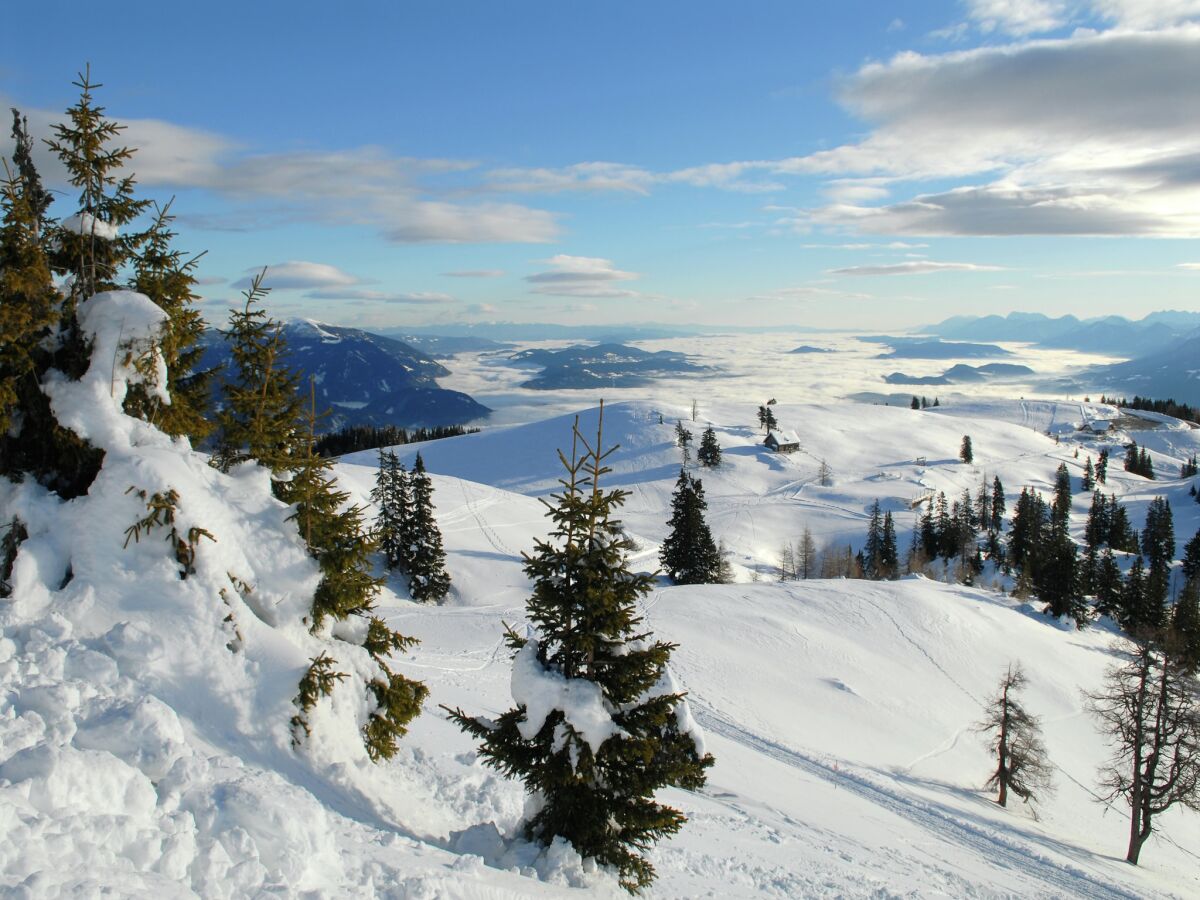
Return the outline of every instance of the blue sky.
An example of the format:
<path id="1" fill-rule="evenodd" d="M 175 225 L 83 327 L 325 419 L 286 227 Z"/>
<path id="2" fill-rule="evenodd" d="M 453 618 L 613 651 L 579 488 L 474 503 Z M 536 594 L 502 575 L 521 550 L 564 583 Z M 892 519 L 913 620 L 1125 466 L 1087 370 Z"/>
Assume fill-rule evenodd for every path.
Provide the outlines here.
<path id="1" fill-rule="evenodd" d="M 201 272 L 209 317 L 217 321 L 250 270 L 267 265 L 275 311 L 373 327 L 461 320 L 679 323 L 898 327 L 960 314 L 1015 310 L 1138 315 L 1160 308 L 1196 309 L 1200 269 L 1200 0 L 974 0 L 912 3 L 444 2 L 423 3 L 285 4 L 22 4 L 6 13 L 0 99 L 26 112 L 41 134 L 75 98 L 74 73 L 90 62 L 100 99 L 140 151 L 133 164 L 146 196 L 175 199 L 182 247 L 208 251 Z"/>

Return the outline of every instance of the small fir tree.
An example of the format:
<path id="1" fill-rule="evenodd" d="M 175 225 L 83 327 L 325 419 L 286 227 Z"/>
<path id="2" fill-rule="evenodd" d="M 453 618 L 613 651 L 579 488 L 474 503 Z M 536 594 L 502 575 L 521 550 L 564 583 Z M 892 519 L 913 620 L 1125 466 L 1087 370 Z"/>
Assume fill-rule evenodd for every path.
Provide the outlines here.
<path id="1" fill-rule="evenodd" d="M 709 584 L 718 582 L 720 560 L 716 545 L 704 517 L 707 507 L 701 482 L 682 469 L 672 499 L 672 516 L 667 525 L 671 531 L 661 547 L 660 560 L 668 576 L 677 584 Z"/>
<path id="2" fill-rule="evenodd" d="M 386 568 L 392 571 L 405 568 L 407 556 L 404 538 L 411 513 L 407 472 L 394 451 L 380 449 L 376 483 L 371 494 L 372 502 L 376 505 L 375 534 L 379 550 L 383 555 Z"/>
<path id="3" fill-rule="evenodd" d="M 1094 490 L 1095 482 L 1095 475 L 1091 457 L 1089 456 L 1086 461 L 1084 471 L 1081 480 L 1081 490 L 1086 492 Z"/>
<path id="4" fill-rule="evenodd" d="M 407 519 L 404 536 L 405 567 L 408 573 L 410 593 L 414 599 L 423 602 L 440 602 L 449 592 L 451 580 L 445 569 L 445 554 L 440 530 L 435 519 L 432 498 L 432 483 L 426 471 L 421 455 L 417 453 L 410 479 L 410 494 L 411 514 Z"/>
<path id="5" fill-rule="evenodd" d="M 959 457 L 962 462 L 966 464 L 972 464 L 974 457 L 971 439 L 969 435 L 964 435 L 960 446 Z"/>
<path id="6" fill-rule="evenodd" d="M 1107 478 L 1107 471 L 1109 456 L 1108 448 L 1100 449 L 1095 475 L 1097 483 L 1102 485 L 1106 484 Z"/>
<path id="7" fill-rule="evenodd" d="M 217 417 L 219 431 L 212 464 L 225 473 L 246 460 L 254 460 L 273 472 L 276 495 L 280 496 L 282 483 L 287 480 L 295 449 L 302 432 L 304 402 L 299 392 L 300 375 L 284 365 L 286 345 L 281 324 L 273 320 L 258 306 L 270 290 L 262 286 L 266 272 L 265 268 L 243 293 L 245 300 L 242 310 L 231 310 L 229 330 L 223 333 L 229 343 L 233 369 L 222 385 L 222 408 Z"/>
<path id="8" fill-rule="evenodd" d="M 125 412 L 146 419 L 171 436 L 186 436 L 196 445 L 210 434 L 213 427 L 207 418 L 213 371 L 196 371 L 203 349 L 200 343 L 205 330 L 204 320 L 194 304 L 197 299 L 195 268 L 202 254 L 188 258 L 171 246 L 176 235 L 171 229 L 170 203 L 158 209 L 140 251 L 133 260 L 133 276 L 129 288 L 147 296 L 168 314 L 168 320 L 160 341 L 159 350 L 167 366 L 170 403 L 163 405 L 140 384 L 132 386 L 125 402 Z"/>
<path id="9" fill-rule="evenodd" d="M 1039 720 L 1025 709 L 1018 696 L 1027 684 L 1027 679 L 1019 664 L 1009 666 L 1001 680 L 996 692 L 988 702 L 983 720 L 976 725 L 976 730 L 987 736 L 998 765 L 987 783 L 987 787 L 998 791 L 997 804 L 1006 807 L 1009 793 L 1015 794 L 1027 803 L 1033 803 L 1049 791 L 1052 768 L 1047 761 Z"/>
<path id="10" fill-rule="evenodd" d="M 651 883 L 655 870 L 642 855 L 656 840 L 678 831 L 685 821 L 683 813 L 654 801 L 655 792 L 666 786 L 699 789 L 713 760 L 679 724 L 678 707 L 684 696 L 675 690 L 666 668 L 674 645 L 652 639 L 637 614 L 639 601 L 652 590 L 653 576 L 630 572 L 626 558 L 632 547 L 613 515 L 628 496 L 623 490 L 602 491 L 600 481 L 609 470 L 603 463 L 615 448 L 603 450 L 602 416 L 594 444 L 587 443 L 575 425 L 570 456 L 559 454 L 567 475 L 560 481 L 564 489 L 547 506 L 554 525 L 550 541 L 538 541 L 524 568 L 535 587 L 526 607 L 534 634 L 526 640 L 509 631 L 509 644 L 518 651 L 514 664 L 514 707 L 493 720 L 470 717 L 460 709 L 447 710 L 460 727 L 481 741 L 480 754 L 486 764 L 524 782 L 535 811 L 524 823 L 525 838 L 547 845 L 561 835 L 584 857 L 617 869 L 622 884 L 632 892 Z M 612 722 L 598 734 L 574 718 L 575 709 L 527 705 L 537 683 L 545 681 L 591 696 Z"/>
<path id="11" fill-rule="evenodd" d="M 721 448 L 717 440 L 716 433 L 711 425 L 703 433 L 697 456 L 701 465 L 710 468 L 718 466 L 721 460 Z"/>
<path id="12" fill-rule="evenodd" d="M 676 443 L 681 452 L 683 466 L 686 466 L 690 461 L 690 447 L 693 440 L 693 433 L 685 427 L 680 419 L 678 420 L 675 431 L 676 437 Z"/>

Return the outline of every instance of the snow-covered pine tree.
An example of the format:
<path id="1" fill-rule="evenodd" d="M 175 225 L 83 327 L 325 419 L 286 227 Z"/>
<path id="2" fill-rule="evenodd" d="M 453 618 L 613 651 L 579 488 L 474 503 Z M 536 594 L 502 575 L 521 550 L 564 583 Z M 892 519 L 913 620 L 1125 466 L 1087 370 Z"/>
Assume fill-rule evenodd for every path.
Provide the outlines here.
<path id="1" fill-rule="evenodd" d="M 720 562 L 718 550 L 703 515 L 707 508 L 701 483 L 682 468 L 672 499 L 672 516 L 668 523 L 670 533 L 661 546 L 660 560 L 669 577 L 678 584 L 709 584 L 718 582 Z"/>
<path id="2" fill-rule="evenodd" d="M 404 523 L 402 544 L 404 556 L 402 564 L 408 574 L 410 592 L 414 600 L 439 602 L 449 593 L 451 579 L 445 568 L 445 555 L 440 531 L 435 518 L 432 497 L 433 487 L 419 452 L 408 480 L 410 495 L 410 514 Z"/>
<path id="3" fill-rule="evenodd" d="M 709 426 L 703 433 L 697 455 L 700 464 L 709 468 L 719 465 L 721 460 L 721 448 L 719 444 L 713 427 Z"/>
<path id="4" fill-rule="evenodd" d="M 79 102 L 67 111 L 68 123 L 55 126 L 55 140 L 46 142 L 65 167 L 70 184 L 79 190 L 79 211 L 59 224 L 45 218 L 49 200 L 31 159 L 32 142 L 21 116 L 14 116 L 15 173 L 10 173 L 4 208 L 10 246 L 18 255 L 5 263 L 14 267 L 6 278 L 4 303 L 12 302 L 18 329 L 9 347 L 26 346 L 14 359 L 18 367 L 32 365 L 18 381 L 16 397 L 8 411 L 20 410 L 19 432 L 5 430 L 0 442 L 1 469 L 8 473 L 27 472 L 66 500 L 84 494 L 98 473 L 104 455 L 72 430 L 60 427 L 40 386 L 52 368 L 74 382 L 82 377 L 90 364 L 92 350 L 79 327 L 76 307 L 99 291 L 117 288 L 118 271 L 141 241 L 141 235 L 121 232 L 147 205 L 132 197 L 133 177 L 118 174 L 133 152 L 110 145 L 123 128 L 103 117 L 103 109 L 93 105 L 90 78 L 84 73 L 76 84 L 82 90 Z M 65 278 L 65 296 L 54 289 L 45 267 Z M 43 333 L 35 345 L 26 343 L 30 333 Z"/>
<path id="5" fill-rule="evenodd" d="M 411 514 L 407 471 L 394 451 L 379 449 L 379 467 L 371 497 L 378 511 L 375 521 L 375 533 L 379 551 L 383 554 L 386 567 L 390 570 L 402 569 L 406 554 L 403 544 L 408 519 Z"/>
<path id="6" fill-rule="evenodd" d="M 462 729 L 479 739 L 485 763 L 524 783 L 536 811 L 524 824 L 525 838 L 549 845 L 556 836 L 564 837 L 584 857 L 617 870 L 622 884 L 632 891 L 650 884 L 655 870 L 642 855 L 655 840 L 677 832 L 686 820 L 682 813 L 653 800 L 662 787 L 701 788 L 713 759 L 704 752 L 667 667 L 674 645 L 653 639 L 637 614 L 638 601 L 653 589 L 653 576 L 630 572 L 626 558 L 632 547 L 614 514 L 629 494 L 622 490 L 603 491 L 600 479 L 610 471 L 603 462 L 616 448 L 603 449 L 603 406 L 594 443 L 590 445 L 574 425 L 570 457 L 559 453 L 565 472 L 562 491 L 546 504 L 554 525 L 550 541 L 538 541 L 524 568 L 535 588 L 526 606 L 533 632 L 527 640 L 509 631 L 509 644 L 518 651 L 514 660 L 513 693 L 516 706 L 492 721 L 469 716 L 460 709 L 446 710 Z"/>
<path id="7" fill-rule="evenodd" d="M 1009 791 L 1028 803 L 1034 802 L 1049 791 L 1052 768 L 1047 761 L 1038 718 L 1027 712 L 1017 696 L 1028 682 L 1019 664 L 1008 666 L 995 694 L 988 702 L 983 720 L 977 724 L 975 730 L 987 736 L 998 765 L 987 783 L 987 787 L 998 791 L 997 804 L 1006 807 Z"/>
<path id="8" fill-rule="evenodd" d="M 195 304 L 195 267 L 203 253 L 186 259 L 181 251 L 171 246 L 176 234 L 170 229 L 173 221 L 169 204 L 155 208 L 155 218 L 140 250 L 134 258 L 130 289 L 146 295 L 169 316 L 159 347 L 168 372 L 170 404 L 161 404 L 140 384 L 131 387 L 125 402 L 125 411 L 152 422 L 163 431 L 174 436 L 188 436 L 195 446 L 214 429 L 207 417 L 213 372 L 195 371 L 203 351 L 200 343 L 206 324 Z"/>

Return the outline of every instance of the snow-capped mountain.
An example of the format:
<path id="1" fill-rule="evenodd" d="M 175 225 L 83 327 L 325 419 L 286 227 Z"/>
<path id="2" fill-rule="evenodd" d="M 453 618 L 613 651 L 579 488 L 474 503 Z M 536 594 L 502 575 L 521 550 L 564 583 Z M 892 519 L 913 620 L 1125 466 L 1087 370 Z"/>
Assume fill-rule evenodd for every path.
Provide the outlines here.
<path id="1" fill-rule="evenodd" d="M 285 363 L 301 372 L 305 385 L 312 377 L 318 409 L 329 409 L 332 413 L 320 424 L 324 431 L 351 425 L 394 425 L 402 427 L 424 427 L 462 424 L 484 418 L 491 412 L 466 394 L 440 387 L 436 380 L 451 373 L 428 355 L 399 340 L 348 327 L 335 326 L 304 319 L 292 319 L 283 326 L 288 351 Z M 230 355 L 220 334 L 211 330 L 206 336 L 206 349 L 199 368 L 208 368 L 227 363 Z"/>

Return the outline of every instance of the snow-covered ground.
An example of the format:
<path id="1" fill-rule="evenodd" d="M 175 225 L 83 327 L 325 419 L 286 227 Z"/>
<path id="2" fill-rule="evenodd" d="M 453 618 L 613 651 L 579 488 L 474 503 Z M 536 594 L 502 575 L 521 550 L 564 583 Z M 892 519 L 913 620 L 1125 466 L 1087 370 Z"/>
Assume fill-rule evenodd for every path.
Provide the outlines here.
<path id="1" fill-rule="evenodd" d="M 620 895 L 613 882 L 564 851 L 500 846 L 489 822 L 506 834 L 522 815 L 522 790 L 478 763 L 472 743 L 442 716 L 438 703 L 486 715 L 509 707 L 511 666 L 501 638 L 503 623 L 521 624 L 529 588 L 519 558 L 548 527 L 541 503 L 560 475 L 554 451 L 570 438 L 570 415 L 399 449 L 406 460 L 420 449 L 431 473 L 454 589 L 444 607 L 413 604 L 396 581 L 381 596 L 381 611 L 396 628 L 423 641 L 396 666 L 427 683 L 432 697 L 391 762 L 369 763 L 354 728 L 363 713 L 360 685 L 343 684 L 318 707 L 312 742 L 300 753 L 291 747 L 290 700 L 307 661 L 331 642 L 309 635 L 298 615 L 317 572 L 298 537 L 278 538 L 285 511 L 272 502 L 262 472 L 216 473 L 202 459 L 118 415 L 107 369 L 88 382 L 98 392 L 89 401 L 64 399 L 110 452 L 93 494 L 62 505 L 30 485 L 3 488 L 0 514 L 21 511 L 31 530 L 14 573 L 15 597 L 0 603 L 0 892 L 13 897 L 78 896 L 492 897 Z M 753 423 L 758 400 L 705 402 L 696 434 L 711 420 L 726 454 L 719 470 L 701 470 L 713 531 L 733 552 L 739 583 L 721 586 L 659 586 L 643 605 L 655 635 L 679 644 L 672 663 L 717 761 L 704 791 L 666 793 L 690 818 L 681 833 L 651 853 L 660 875 L 650 894 L 665 897 L 1087 897 L 1196 896 L 1200 819 L 1178 811 L 1164 816 L 1137 869 L 1124 863 L 1126 810 L 1096 801 L 1095 772 L 1107 751 L 1084 711 L 1081 691 L 1098 687 L 1115 637 L 1103 623 L 1079 633 L 1006 596 L 913 576 L 894 583 L 774 581 L 779 547 L 809 527 L 818 540 L 861 543 L 873 500 L 894 512 L 903 548 L 914 498 L 939 489 L 953 496 L 997 474 L 1013 497 L 1025 484 L 1048 490 L 1060 460 L 1078 474 L 1099 443 L 1068 428 L 1110 411 L 1048 401 L 978 400 L 923 410 L 832 403 L 801 405 L 781 396 L 774 414 L 803 438 L 799 454 L 768 454 Z M 640 548 L 635 565 L 655 569 L 680 460 L 672 428 L 691 408 L 639 401 L 606 409 L 605 443 L 619 443 L 609 483 L 631 491 L 622 517 Z M 996 807 L 982 790 L 990 759 L 971 727 L 1005 666 L 1019 659 L 1030 678 L 1027 706 L 1042 718 L 1058 791 L 1036 810 Z M 124 549 L 124 529 L 145 509 L 129 487 L 178 490 L 181 522 L 209 528 L 216 541 L 200 541 L 195 575 L 181 582 L 167 544 L 155 533 Z M 1122 472 L 1116 437 L 1109 481 L 1139 525 L 1152 496 L 1170 497 L 1180 546 L 1200 527 L 1200 509 L 1177 478 L 1151 482 Z M 1200 432 L 1181 426 L 1137 433 L 1164 475 L 1200 446 Z M 361 502 L 374 482 L 374 453 L 343 458 L 338 475 Z M 962 434 L 973 437 L 975 464 L 956 460 Z M 835 471 L 831 486 L 815 483 L 822 458 Z M 350 655 L 339 662 L 360 680 L 365 662 Z M 1088 498 L 1079 494 L 1075 526 L 1081 530 Z M 596 410 L 582 409 L 581 428 L 595 428 Z"/>

